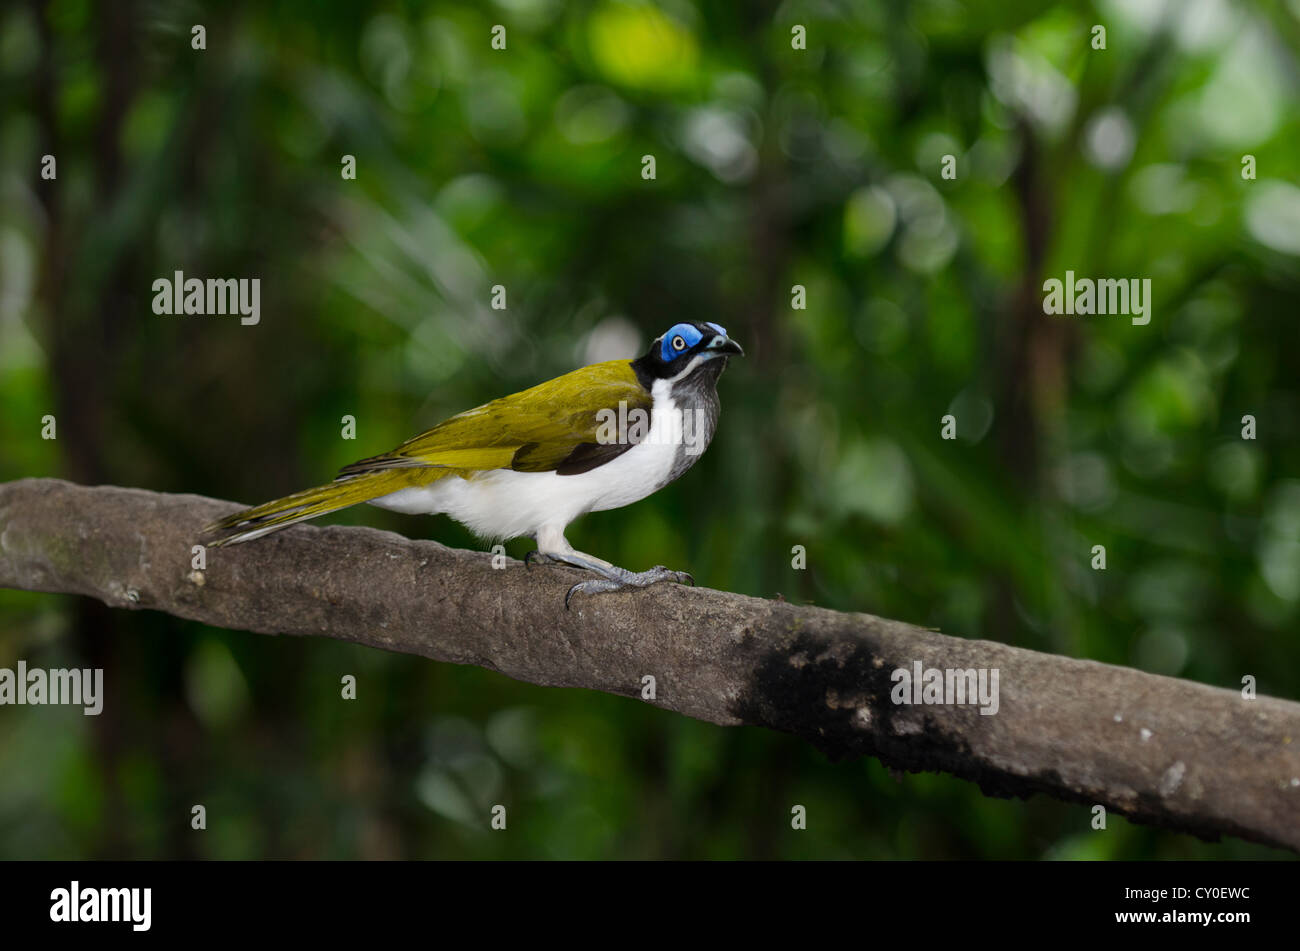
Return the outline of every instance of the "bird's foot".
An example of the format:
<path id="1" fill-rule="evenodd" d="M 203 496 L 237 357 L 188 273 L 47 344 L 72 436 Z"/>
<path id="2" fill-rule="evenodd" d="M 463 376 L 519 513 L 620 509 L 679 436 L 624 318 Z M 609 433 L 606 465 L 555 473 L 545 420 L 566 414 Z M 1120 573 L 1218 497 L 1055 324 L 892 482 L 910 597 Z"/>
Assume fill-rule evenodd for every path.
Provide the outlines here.
<path id="1" fill-rule="evenodd" d="M 640 588 L 666 581 L 684 584 L 694 585 L 694 579 L 689 573 L 670 570 L 663 566 L 658 566 L 643 572 L 632 572 L 617 568 L 605 577 L 579 582 L 570 588 L 565 597 L 565 608 L 569 609 L 572 596 L 576 593 L 595 594 L 614 591 L 630 587 Z"/>

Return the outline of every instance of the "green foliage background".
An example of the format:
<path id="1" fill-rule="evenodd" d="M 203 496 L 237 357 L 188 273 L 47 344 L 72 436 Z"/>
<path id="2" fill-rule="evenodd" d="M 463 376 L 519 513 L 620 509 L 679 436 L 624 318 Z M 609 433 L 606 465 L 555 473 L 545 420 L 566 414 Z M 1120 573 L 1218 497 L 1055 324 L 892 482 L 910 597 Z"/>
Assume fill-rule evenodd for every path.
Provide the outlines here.
<path id="1" fill-rule="evenodd" d="M 259 502 L 323 480 L 453 413 L 597 359 L 631 355 L 678 319 L 720 321 L 748 350 L 722 378 L 723 421 L 713 448 L 685 478 L 645 502 L 578 522 L 569 539 L 622 565 L 686 567 L 708 586 L 884 615 L 947 631 L 1233 687 L 1251 674 L 1264 694 L 1300 698 L 1300 361 L 1295 344 L 1300 241 L 1299 3 L 733 2 L 197 3 L 56 1 L 9 5 L 0 14 L 0 479 L 46 475 Z M 1041 799 L 1004 802 L 945 775 L 892 775 L 875 761 L 832 764 L 797 740 L 755 729 L 721 729 L 622 698 L 519 684 L 495 674 L 317 640 L 270 639 L 62 597 L 0 591 L 0 665 L 103 665 L 111 694 L 102 718 L 63 708 L 0 708 L 0 857 L 841 858 L 1245 858 L 1282 854 L 1234 840 L 1213 844 L 1124 822 L 1094 833 L 1087 808 Z M 151 283 L 179 269 L 191 276 L 262 278 L 262 321 L 153 315 Z M 1045 317 L 1042 280 L 1076 275 L 1152 279 L 1153 319 Z M 455 523 L 364 509 L 342 519 L 481 548 Z M 491 804 L 508 804 L 509 831 L 487 831 Z M 339 678 L 356 674 L 360 698 L 340 701 Z M 808 807 L 808 831 L 789 829 L 791 804 Z M 207 806 L 208 831 L 189 830 L 192 804 Z M 356 442 L 339 439 L 343 414 L 359 420 Z M 946 413 L 958 417 L 958 440 L 938 438 Z M 58 440 L 39 438 L 44 414 L 58 417 Z M 488 307 L 492 285 L 507 287 L 508 309 Z M 45 153 L 57 156 L 57 181 L 38 175 Z M 205 24 L 207 50 L 191 50 L 192 24 Z M 357 180 L 341 179 L 342 155 L 356 156 Z M 807 27 L 807 50 L 791 49 L 793 25 Z M 490 48 L 493 25 L 507 27 L 507 49 Z M 1107 570 L 1089 567 L 1096 544 L 1107 546 Z M 792 546 L 806 546 L 808 570 L 791 567 Z M 656 156 L 657 179 L 641 178 L 642 155 Z M 793 284 L 806 287 L 807 309 L 791 309 Z M 957 179 L 939 176 L 945 154 L 956 156 Z M 1257 419 L 1258 439 L 1241 439 L 1245 414 Z"/>

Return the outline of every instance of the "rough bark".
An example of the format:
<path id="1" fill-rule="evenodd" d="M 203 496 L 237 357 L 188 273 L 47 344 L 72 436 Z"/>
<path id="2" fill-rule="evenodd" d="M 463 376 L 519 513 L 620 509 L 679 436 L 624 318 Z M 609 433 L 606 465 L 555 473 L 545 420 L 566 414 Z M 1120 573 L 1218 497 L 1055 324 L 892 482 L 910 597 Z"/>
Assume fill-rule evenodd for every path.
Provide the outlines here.
<path id="1" fill-rule="evenodd" d="M 208 551 L 206 571 L 190 567 L 200 527 L 237 506 L 202 497 L 32 479 L 0 485 L 0 586 L 87 595 L 119 608 L 158 610 L 205 623 L 267 634 L 319 635 L 453 663 L 479 665 L 534 684 L 590 688 L 639 699 L 644 676 L 655 677 L 658 705 L 713 724 L 757 724 L 798 735 L 835 759 L 872 755 L 896 769 L 944 771 L 976 782 L 991 796 L 1025 796 L 1039 792 L 1213 839 L 1224 833 L 1300 852 L 1300 705 L 1113 666 L 940 634 L 891 620 L 672 584 L 591 597 L 576 595 L 571 612 L 564 609 L 564 593 L 583 573 L 563 567 L 492 566 L 492 556 L 365 528 L 300 526 L 247 544 Z M 997 668 L 1001 700 L 996 715 L 981 715 L 974 705 L 894 705 L 891 674 L 918 661 L 927 668 Z"/>

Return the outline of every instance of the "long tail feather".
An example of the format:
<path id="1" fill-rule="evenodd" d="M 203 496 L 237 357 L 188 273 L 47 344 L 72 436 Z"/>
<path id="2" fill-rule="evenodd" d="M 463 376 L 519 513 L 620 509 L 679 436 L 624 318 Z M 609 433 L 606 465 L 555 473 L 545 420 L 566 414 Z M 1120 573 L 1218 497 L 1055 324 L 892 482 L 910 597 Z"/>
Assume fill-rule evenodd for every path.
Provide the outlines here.
<path id="1" fill-rule="evenodd" d="M 332 483 L 303 490 L 286 497 L 235 513 L 205 527 L 204 535 L 217 536 L 207 547 L 217 547 L 245 542 L 322 515 L 381 497 L 413 484 L 410 470 L 382 470 L 338 480 Z"/>

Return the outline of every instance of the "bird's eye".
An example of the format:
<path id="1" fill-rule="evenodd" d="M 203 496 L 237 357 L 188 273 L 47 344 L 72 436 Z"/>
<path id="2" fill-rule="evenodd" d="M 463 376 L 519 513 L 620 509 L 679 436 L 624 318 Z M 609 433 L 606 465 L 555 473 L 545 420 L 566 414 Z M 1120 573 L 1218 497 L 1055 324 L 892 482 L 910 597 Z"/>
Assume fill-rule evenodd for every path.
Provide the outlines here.
<path id="1" fill-rule="evenodd" d="M 680 352 L 686 349 L 686 343 L 682 336 L 679 335 L 672 338 L 671 345 L 674 350 Z"/>

